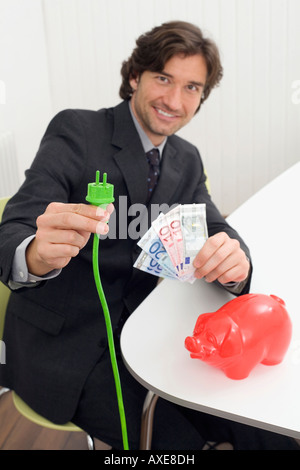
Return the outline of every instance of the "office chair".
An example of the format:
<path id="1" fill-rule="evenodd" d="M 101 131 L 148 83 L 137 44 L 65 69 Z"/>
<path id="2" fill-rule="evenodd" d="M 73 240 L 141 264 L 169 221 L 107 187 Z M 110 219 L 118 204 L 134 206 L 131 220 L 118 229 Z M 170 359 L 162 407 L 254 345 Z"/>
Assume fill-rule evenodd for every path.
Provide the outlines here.
<path id="1" fill-rule="evenodd" d="M 5 388 L 0 389 L 0 397 L 6 393 L 11 392 L 14 405 L 19 412 L 21 414 L 29 420 L 34 423 L 46 428 L 63 431 L 76 432 L 84 432 L 83 430 L 71 422 L 62 425 L 58 425 L 50 421 L 38 414 L 27 405 L 15 392 Z M 10 294 L 10 291 L 4 284 L 0 282 L 0 340 L 2 339 L 5 319 L 5 314 Z M 10 198 L 0 198 L 0 222 L 1 222 L 3 211 L 7 202 Z M 94 442 L 93 438 L 87 434 L 87 442 L 89 450 L 95 450 Z"/>

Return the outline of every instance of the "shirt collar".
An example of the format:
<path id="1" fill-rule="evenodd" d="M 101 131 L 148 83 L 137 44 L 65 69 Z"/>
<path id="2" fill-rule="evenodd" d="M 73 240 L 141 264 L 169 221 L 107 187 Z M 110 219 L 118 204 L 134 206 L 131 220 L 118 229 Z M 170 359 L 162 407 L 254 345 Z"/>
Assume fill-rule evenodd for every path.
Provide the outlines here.
<path id="1" fill-rule="evenodd" d="M 155 147 L 141 126 L 135 116 L 132 109 L 131 103 L 129 100 L 129 107 L 131 115 L 137 131 L 141 140 L 145 153 L 146 153 L 154 148 L 154 147 L 158 149 L 160 154 L 160 158 L 161 158 L 163 153 L 164 147 L 167 141 L 167 136 L 164 140 L 159 146 Z"/>

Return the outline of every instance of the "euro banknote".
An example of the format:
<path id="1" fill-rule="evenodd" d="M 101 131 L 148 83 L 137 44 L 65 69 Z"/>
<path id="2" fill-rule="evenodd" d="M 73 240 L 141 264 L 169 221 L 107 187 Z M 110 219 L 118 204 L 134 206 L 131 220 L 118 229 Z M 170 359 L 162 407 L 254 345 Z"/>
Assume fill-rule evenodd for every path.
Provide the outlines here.
<path id="1" fill-rule="evenodd" d="M 166 214 L 161 213 L 138 243 L 138 245 L 142 250 L 138 258 L 134 264 L 134 267 L 143 271 L 159 277 L 163 277 L 191 283 L 195 281 L 193 262 L 197 254 L 204 244 L 208 237 L 206 218 L 206 204 L 187 204 L 177 206 Z"/>

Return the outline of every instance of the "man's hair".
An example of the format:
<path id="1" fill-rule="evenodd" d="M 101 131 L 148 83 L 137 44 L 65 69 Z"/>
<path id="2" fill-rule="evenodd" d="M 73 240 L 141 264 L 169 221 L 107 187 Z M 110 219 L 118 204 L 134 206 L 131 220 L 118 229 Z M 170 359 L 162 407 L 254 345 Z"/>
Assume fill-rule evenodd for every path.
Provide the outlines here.
<path id="1" fill-rule="evenodd" d="M 139 77 L 144 71 L 159 72 L 163 72 L 166 62 L 176 55 L 181 54 L 185 57 L 200 54 L 205 60 L 207 68 L 207 78 L 201 101 L 202 104 L 208 97 L 212 89 L 218 85 L 223 75 L 223 71 L 217 46 L 210 38 L 204 38 L 201 30 L 196 25 L 181 21 L 172 21 L 161 25 L 142 35 L 136 41 L 136 47 L 133 51 L 131 56 L 128 60 L 123 62 L 121 70 L 122 82 L 119 93 L 122 99 L 129 99 L 132 95 L 133 91 L 129 82 L 131 78 Z"/>

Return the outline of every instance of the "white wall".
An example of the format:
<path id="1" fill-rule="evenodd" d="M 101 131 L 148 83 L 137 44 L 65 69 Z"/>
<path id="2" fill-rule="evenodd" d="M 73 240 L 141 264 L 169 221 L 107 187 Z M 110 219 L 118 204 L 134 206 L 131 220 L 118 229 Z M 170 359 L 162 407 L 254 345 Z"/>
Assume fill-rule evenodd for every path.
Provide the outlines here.
<path id="1" fill-rule="evenodd" d="M 15 138 L 15 145 L 17 153 L 19 170 L 19 182 L 24 179 L 24 170 L 30 165 L 48 121 L 53 114 L 49 90 L 47 53 L 45 45 L 44 26 L 41 2 L 36 0 L 0 0 L 0 79 L 5 85 L 5 99 L 0 102 L 0 132 L 13 131 Z"/>
<path id="2" fill-rule="evenodd" d="M 299 159 L 300 143 L 300 107 L 297 80 L 300 80 L 300 2 L 296 0 L 184 0 L 42 0 L 0 0 L 0 77 L 7 85 L 7 103 L 1 106 L 0 131 L 3 126 L 13 128 L 16 135 L 20 173 L 30 164 L 47 122 L 55 112 L 67 107 L 76 107 L 96 109 L 118 103 L 121 64 L 130 54 L 138 36 L 156 24 L 174 19 L 181 19 L 194 22 L 217 41 L 220 48 L 225 72 L 221 87 L 215 90 L 199 114 L 180 134 L 198 146 L 209 174 L 214 198 L 223 213 L 229 213 L 261 187 Z"/>

